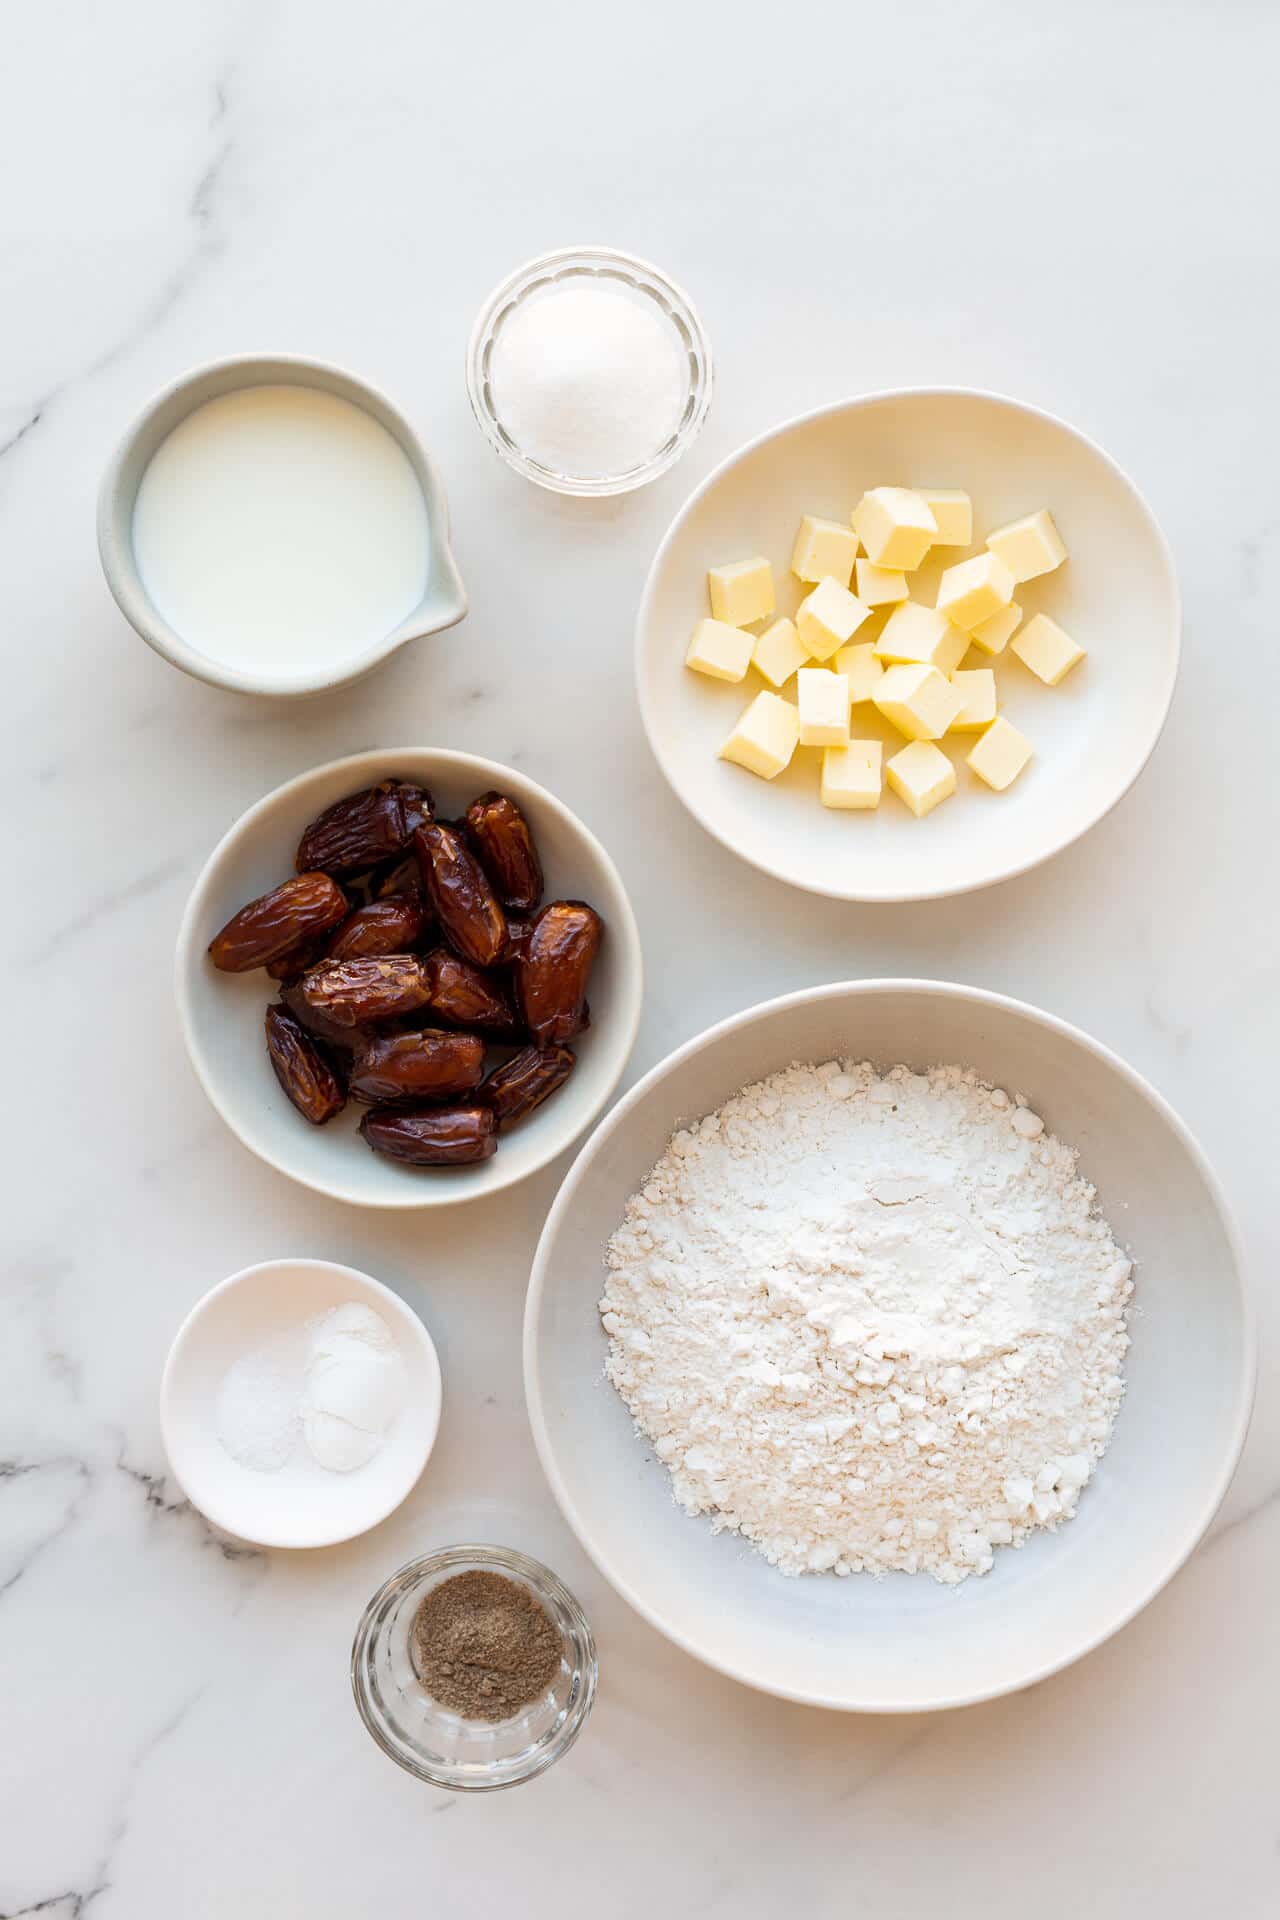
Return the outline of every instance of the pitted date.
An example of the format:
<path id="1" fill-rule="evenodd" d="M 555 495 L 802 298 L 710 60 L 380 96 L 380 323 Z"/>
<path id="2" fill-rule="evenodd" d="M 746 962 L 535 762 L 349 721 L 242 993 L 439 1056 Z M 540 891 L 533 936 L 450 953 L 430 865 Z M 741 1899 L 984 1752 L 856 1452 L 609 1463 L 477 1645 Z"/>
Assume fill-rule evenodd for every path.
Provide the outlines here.
<path id="1" fill-rule="evenodd" d="M 415 842 L 427 897 L 449 944 L 465 959 L 478 966 L 493 966 L 503 957 L 508 933 L 504 911 L 481 865 L 455 827 L 438 822 L 429 822 L 416 829 Z"/>
<path id="2" fill-rule="evenodd" d="M 283 985 L 294 983 L 326 956 L 332 934 L 326 933 L 304 941 L 278 958 L 267 962 L 264 969 L 270 978 Z"/>
<path id="3" fill-rule="evenodd" d="M 308 1007 L 340 1028 L 355 1028 L 409 1014 L 428 1004 L 429 992 L 424 966 L 417 957 L 405 954 L 379 957 L 362 957 L 323 961 L 300 982 L 299 990 Z"/>
<path id="4" fill-rule="evenodd" d="M 504 962 L 511 964 L 516 963 L 526 950 L 535 922 L 532 918 L 512 913 L 507 913 L 507 945 L 504 955 Z"/>
<path id="5" fill-rule="evenodd" d="M 266 1011 L 265 1032 L 268 1055 L 277 1080 L 294 1107 L 313 1126 L 323 1125 L 341 1111 L 345 1103 L 345 1096 L 337 1075 L 313 1038 L 292 1014 L 280 1006 L 272 1005 Z"/>
<path id="6" fill-rule="evenodd" d="M 348 913 L 348 899 L 331 877 L 320 871 L 304 871 L 245 906 L 215 935 L 208 950 L 214 965 L 225 972 L 245 972 L 279 959 L 312 937 L 330 930 Z"/>
<path id="7" fill-rule="evenodd" d="M 424 960 L 432 1016 L 445 1020 L 449 1025 L 484 1034 L 495 1040 L 510 1040 L 524 1037 L 514 1004 L 499 974 L 484 971 L 443 948 L 431 951 Z"/>
<path id="8" fill-rule="evenodd" d="M 491 1157 L 496 1150 L 496 1116 L 492 1106 L 473 1104 L 405 1109 L 382 1107 L 369 1110 L 359 1128 L 368 1145 L 376 1152 L 417 1166 L 453 1166 L 479 1163 Z"/>
<path id="9" fill-rule="evenodd" d="M 386 900 L 372 902 L 351 914 L 329 939 L 323 957 L 331 960 L 406 954 L 418 944 L 424 929 L 424 915 L 421 907 L 408 896 L 398 896 Z"/>
<path id="10" fill-rule="evenodd" d="M 369 1104 L 387 1104 L 449 1098 L 473 1091 L 483 1078 L 484 1041 L 476 1035 L 425 1029 L 414 1032 L 373 1038 L 357 1053 L 348 1084 L 352 1097 Z"/>
<path id="11" fill-rule="evenodd" d="M 416 829 L 434 816 L 431 796 L 422 788 L 391 779 L 333 804 L 305 829 L 295 857 L 296 871 L 320 869 L 336 877 L 356 874 L 378 865 L 408 846 Z"/>
<path id="12" fill-rule="evenodd" d="M 545 1048 L 526 1047 L 495 1069 L 481 1085 L 477 1097 L 493 1107 L 500 1128 L 505 1129 L 526 1116 L 565 1083 L 576 1063 L 576 1057 L 568 1046 L 553 1045 Z"/>
<path id="13" fill-rule="evenodd" d="M 543 888 L 542 868 L 529 825 L 515 801 L 493 790 L 475 799 L 466 811 L 465 826 L 472 845 L 503 906 L 522 912 L 531 912 L 541 900 Z"/>
<path id="14" fill-rule="evenodd" d="M 303 996 L 301 982 L 295 982 L 283 986 L 280 996 L 281 1003 L 306 1031 L 322 1043 L 332 1053 L 342 1056 L 350 1053 L 374 1035 L 374 1029 L 363 1027 L 345 1027 L 339 1025 L 311 1007 Z"/>
<path id="15" fill-rule="evenodd" d="M 564 1044 L 582 1029 L 587 982 L 604 932 L 603 921 L 588 904 L 578 901 L 559 901 L 549 904 L 538 917 L 526 947 L 515 969 L 518 1008 L 536 1047 Z"/>

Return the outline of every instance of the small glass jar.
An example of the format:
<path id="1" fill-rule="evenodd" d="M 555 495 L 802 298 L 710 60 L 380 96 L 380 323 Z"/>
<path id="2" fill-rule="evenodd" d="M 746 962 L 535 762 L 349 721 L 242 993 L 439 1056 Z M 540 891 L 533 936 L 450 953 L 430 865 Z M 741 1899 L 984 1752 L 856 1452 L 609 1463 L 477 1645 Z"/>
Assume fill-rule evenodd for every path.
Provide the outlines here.
<path id="1" fill-rule="evenodd" d="M 499 1790 L 537 1777 L 570 1749 L 591 1710 L 599 1669 L 593 1635 L 579 1604 L 555 1574 L 536 1561 L 510 1548 L 467 1544 L 440 1549 L 408 1563 L 391 1576 L 371 1599 L 358 1625 L 352 1651 L 351 1676 L 357 1708 L 371 1736 L 390 1758 L 420 1779 L 453 1792 Z M 464 1718 L 437 1703 L 419 1681 L 411 1653 L 411 1629 L 425 1594 L 446 1579 L 472 1571 L 492 1572 L 520 1584 L 535 1597 L 559 1631 L 562 1644 L 560 1668 L 547 1691 L 510 1718 L 495 1722 Z"/>
<path id="2" fill-rule="evenodd" d="M 537 484 L 560 493 L 581 496 L 617 495 L 640 487 L 670 469 L 699 435 L 712 401 L 713 375 L 710 344 L 696 309 L 681 288 L 646 261 L 634 256 L 599 247 L 578 247 L 551 252 L 524 265 L 493 291 L 479 313 L 468 347 L 466 373 L 471 407 L 485 436 L 511 468 Z M 688 386 L 678 424 L 665 441 L 643 462 L 622 472 L 587 476 L 565 474 L 539 461 L 516 441 L 496 407 L 490 377 L 491 356 L 500 331 L 517 307 L 552 286 L 568 285 L 581 280 L 611 279 L 656 305 L 677 336 L 688 367 Z"/>

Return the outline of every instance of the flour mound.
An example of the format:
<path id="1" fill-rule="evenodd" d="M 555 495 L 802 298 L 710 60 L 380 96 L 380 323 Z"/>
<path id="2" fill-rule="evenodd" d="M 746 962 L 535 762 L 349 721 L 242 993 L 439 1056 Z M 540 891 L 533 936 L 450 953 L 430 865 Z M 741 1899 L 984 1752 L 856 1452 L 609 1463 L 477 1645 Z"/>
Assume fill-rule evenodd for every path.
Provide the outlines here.
<path id="1" fill-rule="evenodd" d="M 1121 1397 L 1131 1271 L 1068 1148 L 1025 1105 L 958 1066 L 878 1075 L 868 1063 L 791 1065 L 674 1136 L 609 1242 L 602 1319 L 610 1340 L 606 1372 L 669 1473 L 679 1505 L 751 1540 L 782 1572 L 925 1572 L 950 1585 L 993 1566 L 994 1549 L 1068 1520 L 1109 1441 Z"/>

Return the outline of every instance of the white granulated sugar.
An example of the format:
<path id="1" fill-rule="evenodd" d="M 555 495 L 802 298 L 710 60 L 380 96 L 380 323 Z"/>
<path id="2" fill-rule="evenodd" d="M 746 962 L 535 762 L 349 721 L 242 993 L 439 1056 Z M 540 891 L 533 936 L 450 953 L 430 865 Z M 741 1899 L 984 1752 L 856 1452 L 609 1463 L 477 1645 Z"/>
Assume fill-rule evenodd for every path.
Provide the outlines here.
<path id="1" fill-rule="evenodd" d="M 1023 1104 L 957 1066 L 878 1075 L 870 1065 L 834 1061 L 793 1067 L 745 1089 L 716 1112 L 675 1135 L 611 1239 L 602 1314 L 610 1345 L 606 1372 L 669 1472 L 680 1505 L 750 1539 L 782 1572 L 925 1572 L 950 1585 L 993 1566 L 994 1550 L 1069 1519 L 1109 1439 L 1121 1397 L 1131 1271 L 1068 1148 Z"/>
<path id="2" fill-rule="evenodd" d="M 614 280 L 599 278 L 548 287 L 515 307 L 498 332 L 491 355 L 490 379 L 496 411 L 520 449 L 546 468 L 582 480 L 628 473 L 656 454 L 678 428 L 688 393 L 688 362 L 675 328 L 649 296 L 629 291 Z"/>

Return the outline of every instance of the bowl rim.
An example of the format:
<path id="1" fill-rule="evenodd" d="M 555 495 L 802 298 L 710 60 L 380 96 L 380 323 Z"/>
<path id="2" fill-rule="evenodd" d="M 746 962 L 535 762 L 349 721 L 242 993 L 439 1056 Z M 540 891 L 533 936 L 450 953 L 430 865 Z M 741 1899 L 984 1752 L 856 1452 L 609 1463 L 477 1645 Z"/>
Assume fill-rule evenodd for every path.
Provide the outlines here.
<path id="1" fill-rule="evenodd" d="M 639 1028 L 644 992 L 643 951 L 634 909 L 615 862 L 589 827 L 562 801 L 519 769 L 462 751 L 430 747 L 375 748 L 311 768 L 278 785 L 243 812 L 223 834 L 203 864 L 188 894 L 175 942 L 174 987 L 179 1024 L 188 1059 L 209 1102 L 241 1145 L 270 1167 L 306 1188 L 345 1204 L 395 1212 L 461 1205 L 490 1198 L 543 1170 L 593 1124 L 613 1094 L 630 1060 Z M 491 1176 L 483 1187 L 449 1186 L 442 1182 L 407 1183 L 402 1194 L 359 1194 L 307 1176 L 248 1137 L 221 1097 L 195 1039 L 192 1000 L 196 971 L 206 945 L 197 922 L 205 891 L 233 845 L 267 813 L 290 800 L 313 781 L 350 774 L 356 787 L 362 778 L 388 777 L 395 769 L 426 758 L 452 775 L 473 777 L 481 787 L 506 785 L 551 813 L 578 836 L 613 884 L 621 912 L 610 917 L 609 936 L 619 942 L 624 954 L 622 991 L 612 1017 L 619 1031 L 617 1063 L 599 1094 L 570 1132 L 528 1167 Z"/>
<path id="2" fill-rule="evenodd" d="M 158 655 L 191 676 L 222 689 L 270 698 L 299 698 L 329 691 L 356 681 L 410 641 L 452 627 L 466 616 L 470 603 L 453 555 L 448 500 L 440 469 L 410 421 L 379 387 L 339 364 L 297 354 L 260 351 L 223 357 L 191 367 L 151 395 L 121 435 L 104 471 L 97 496 L 97 540 L 101 567 L 112 597 L 131 627 Z M 196 650 L 164 617 L 148 595 L 135 561 L 129 530 L 145 463 L 131 487 L 125 484 L 138 445 L 145 443 L 158 422 L 177 402 L 186 402 L 168 432 L 207 402 L 236 391 L 269 384 L 305 386 L 351 401 L 392 434 L 411 464 L 424 500 L 430 547 L 426 599 L 386 635 L 340 662 L 280 679 L 259 675 Z M 437 610 L 428 616 L 425 608 L 439 601 Z"/>
<path id="3" fill-rule="evenodd" d="M 1131 475 L 1089 435 L 1049 410 L 995 390 L 969 386 L 920 384 L 875 390 L 824 404 L 786 419 L 753 437 L 721 460 L 680 506 L 664 533 L 646 575 L 636 619 L 634 669 L 638 705 L 649 746 L 671 790 L 701 828 L 738 857 L 775 880 L 812 894 L 866 904 L 889 904 L 941 899 L 985 889 L 1033 870 L 1082 838 L 1124 799 L 1144 771 L 1163 733 L 1178 682 L 1182 648 L 1182 601 L 1172 547 L 1151 506 Z M 1119 789 L 1065 835 L 1029 857 L 1013 861 L 986 876 L 942 886 L 868 889 L 864 886 L 823 885 L 785 873 L 719 828 L 687 795 L 661 743 L 646 686 L 645 664 L 646 642 L 660 572 L 671 549 L 695 508 L 731 471 L 755 452 L 794 430 L 833 415 L 887 401 L 957 398 L 990 402 L 1045 423 L 1068 435 L 1101 461 L 1129 491 L 1147 523 L 1160 561 L 1170 602 L 1173 651 L 1167 687 L 1151 722 L 1134 769 Z"/>
<path id="4" fill-rule="evenodd" d="M 555 249 L 526 260 L 490 290 L 478 311 L 469 336 L 465 359 L 466 385 L 472 412 L 485 440 L 512 470 L 544 490 L 570 497 L 607 498 L 627 494 L 651 483 L 677 464 L 702 431 L 714 399 L 715 367 L 710 341 L 700 312 L 683 286 L 646 257 L 589 242 Z M 537 462 L 500 430 L 501 417 L 486 397 L 487 382 L 482 363 L 508 308 L 520 304 L 542 279 L 566 274 L 575 268 L 585 274 L 613 271 L 615 277 L 650 280 L 661 291 L 668 306 L 679 310 L 696 348 L 699 373 L 689 379 L 695 409 L 664 450 L 622 475 L 588 478 L 559 474 Z"/>
<path id="5" fill-rule="evenodd" d="M 415 1489 L 431 1457 L 438 1436 L 443 1407 L 443 1383 L 438 1351 L 423 1319 L 392 1289 L 370 1274 L 344 1263 L 303 1255 L 277 1257 L 252 1264 L 223 1279 L 198 1298 L 185 1315 L 171 1341 L 162 1370 L 159 1393 L 159 1417 L 162 1443 L 170 1472 L 186 1499 L 214 1526 L 250 1544 L 274 1550 L 311 1551 L 335 1546 L 363 1536 L 397 1510 Z M 306 1541 L 286 1540 L 261 1529 L 247 1532 L 197 1498 L 177 1466 L 172 1438 L 175 1403 L 174 1375 L 184 1353 L 196 1337 L 200 1323 L 219 1298 L 280 1269 L 301 1267 L 338 1276 L 370 1290 L 421 1349 L 431 1380 L 431 1406 L 425 1443 L 420 1463 L 410 1482 L 389 1503 L 385 1502 L 362 1524 L 316 1535 Z"/>
<path id="6" fill-rule="evenodd" d="M 1257 1333 L 1242 1241 L 1227 1196 L 1197 1139 L 1161 1093 L 1120 1055 L 1071 1023 L 1032 1004 L 1001 993 L 960 983 L 915 977 L 879 977 L 804 988 L 759 1003 L 719 1021 L 673 1050 L 628 1090 L 580 1149 L 550 1208 L 535 1251 L 526 1299 L 522 1351 L 527 1411 L 539 1459 L 560 1511 L 588 1556 L 618 1594 L 644 1619 L 692 1658 L 757 1691 L 801 1704 L 842 1711 L 896 1714 L 943 1711 L 998 1698 L 1040 1682 L 1092 1652 L 1136 1618 L 1182 1568 L 1209 1529 L 1234 1476 L 1248 1432 L 1256 1385 Z M 538 1329 L 553 1242 L 598 1153 L 653 1088 L 688 1059 L 723 1038 L 787 1008 L 851 996 L 867 999 L 888 992 L 943 997 L 1022 1016 L 1075 1044 L 1118 1075 L 1152 1106 L 1195 1163 L 1221 1222 L 1231 1254 L 1241 1320 L 1241 1369 L 1235 1388 L 1232 1433 L 1210 1491 L 1172 1545 L 1164 1571 L 1098 1631 L 1064 1654 L 1031 1663 L 1026 1671 L 998 1685 L 959 1689 L 924 1701 L 905 1698 L 869 1705 L 804 1689 L 768 1684 L 730 1661 L 718 1659 L 641 1598 L 595 1542 L 566 1488 L 549 1437 L 540 1376 Z"/>

